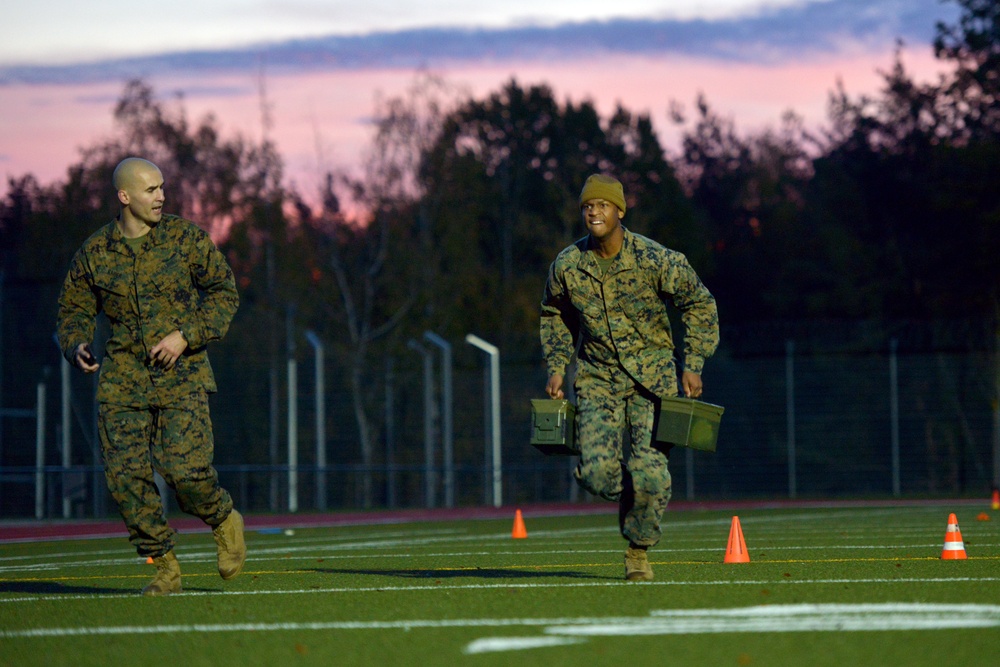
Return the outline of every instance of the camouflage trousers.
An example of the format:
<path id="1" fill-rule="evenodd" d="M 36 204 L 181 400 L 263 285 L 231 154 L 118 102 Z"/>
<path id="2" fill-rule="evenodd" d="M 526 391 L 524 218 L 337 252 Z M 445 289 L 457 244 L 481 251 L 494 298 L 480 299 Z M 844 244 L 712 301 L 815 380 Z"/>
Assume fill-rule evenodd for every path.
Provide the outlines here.
<path id="1" fill-rule="evenodd" d="M 600 379 L 579 375 L 575 384 L 577 399 L 577 435 L 581 450 L 581 459 L 573 474 L 582 488 L 598 496 L 619 503 L 619 519 L 621 535 L 636 545 L 652 546 L 658 543 L 662 534 L 660 522 L 671 495 L 671 478 L 666 454 L 653 447 L 653 431 L 659 400 L 630 377 L 620 366 L 609 372 L 603 368 Z M 625 453 L 626 435 L 629 447 L 627 458 Z"/>
<path id="2" fill-rule="evenodd" d="M 217 471 L 213 468 L 214 444 L 207 394 L 196 393 L 162 406 L 142 408 L 105 404 L 99 406 L 98 423 L 107 483 L 129 532 L 129 539 L 140 556 L 160 556 L 173 549 L 175 532 L 167 523 L 158 489 L 154 481 L 154 469 L 160 473 L 173 492 L 180 509 L 214 526 L 222 522 L 232 510 L 233 502 L 228 492 L 219 486 Z"/>

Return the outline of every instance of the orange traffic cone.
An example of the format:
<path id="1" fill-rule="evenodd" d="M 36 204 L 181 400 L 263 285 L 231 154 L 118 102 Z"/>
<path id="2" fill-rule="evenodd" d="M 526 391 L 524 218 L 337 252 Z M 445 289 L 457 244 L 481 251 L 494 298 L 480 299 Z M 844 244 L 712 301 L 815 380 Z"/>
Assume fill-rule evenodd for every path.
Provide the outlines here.
<path id="1" fill-rule="evenodd" d="M 512 538 L 519 539 L 528 537 L 521 510 L 517 509 L 515 514 L 515 518 L 512 533 Z"/>
<path id="2" fill-rule="evenodd" d="M 958 560 L 967 558 L 964 544 L 958 524 L 956 514 L 949 514 L 948 522 L 941 559 L 950 560 Z"/>
<path id="3" fill-rule="evenodd" d="M 732 519 L 729 537 L 724 562 L 727 563 L 747 563 L 751 561 L 749 556 L 738 516 L 733 516 Z"/>
<path id="4" fill-rule="evenodd" d="M 153 564 L 154 561 L 152 556 L 148 556 L 146 560 L 146 563 L 149 564 Z"/>
<path id="5" fill-rule="evenodd" d="M 994 510 L 1000 510 L 1000 489 L 994 488 L 992 494 L 992 499 L 991 508 Z"/>

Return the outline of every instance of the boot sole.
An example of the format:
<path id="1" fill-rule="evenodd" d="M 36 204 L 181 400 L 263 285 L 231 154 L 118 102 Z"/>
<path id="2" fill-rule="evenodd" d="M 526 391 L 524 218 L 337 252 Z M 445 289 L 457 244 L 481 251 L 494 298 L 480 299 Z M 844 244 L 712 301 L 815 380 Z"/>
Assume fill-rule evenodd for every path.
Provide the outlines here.
<path id="1" fill-rule="evenodd" d="M 245 559 L 244 562 L 240 564 L 238 568 L 234 571 L 232 573 L 224 574 L 220 572 L 221 579 L 228 581 L 238 576 L 242 571 L 245 563 Z"/>

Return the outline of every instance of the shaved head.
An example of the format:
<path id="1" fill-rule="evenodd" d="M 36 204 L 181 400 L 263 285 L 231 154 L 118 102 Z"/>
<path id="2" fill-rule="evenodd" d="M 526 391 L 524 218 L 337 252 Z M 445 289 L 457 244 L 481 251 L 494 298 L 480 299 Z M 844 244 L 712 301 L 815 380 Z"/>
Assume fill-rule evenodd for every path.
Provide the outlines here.
<path id="1" fill-rule="evenodd" d="M 161 219 L 164 200 L 163 177 L 158 167 L 150 161 L 136 157 L 130 157 L 121 161 L 115 169 L 112 180 L 120 206 L 119 223 L 123 233 L 131 239 L 143 234 L 158 223 Z"/>
<path id="2" fill-rule="evenodd" d="M 149 161 L 142 158 L 134 157 L 127 157 L 119 163 L 114 171 L 112 180 L 113 186 L 116 191 L 127 189 L 136 182 L 136 177 L 140 172 L 153 171 L 158 172 L 160 171 L 156 165 Z"/>

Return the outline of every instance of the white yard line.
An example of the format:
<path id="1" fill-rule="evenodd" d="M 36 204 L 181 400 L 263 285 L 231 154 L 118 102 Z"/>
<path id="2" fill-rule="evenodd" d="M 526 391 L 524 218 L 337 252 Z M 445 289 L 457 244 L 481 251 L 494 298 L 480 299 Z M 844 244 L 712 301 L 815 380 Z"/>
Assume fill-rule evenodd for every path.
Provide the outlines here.
<path id="1" fill-rule="evenodd" d="M 638 584 L 622 580 L 606 581 L 568 582 L 436 584 L 404 586 L 335 587 L 282 590 L 250 591 L 195 591 L 176 594 L 170 597 L 202 597 L 333 594 L 366 594 L 374 592 L 401 592 L 512 589 L 533 589 L 658 586 L 761 586 L 883 584 L 943 583 L 948 584 L 975 584 L 1000 581 L 1000 577 L 927 577 L 891 578 L 788 579 L 783 577 L 774 579 L 691 581 L 674 580 L 646 582 Z M 138 592 L 118 594 L 87 594 L 24 596 L 0 598 L 0 605 L 17 603 L 49 601 L 54 602 L 137 598 Z"/>
<path id="2" fill-rule="evenodd" d="M 1000 606 L 976 604 L 920 604 L 889 603 L 885 604 L 817 604 L 775 605 L 726 609 L 654 610 L 648 616 L 628 617 L 422 619 L 382 621 L 299 622 L 107 626 L 47 628 L 0 631 L 0 639 L 155 634 L 193 634 L 278 631 L 345 631 L 501 627 L 541 627 L 544 635 L 562 637 L 580 637 L 749 632 L 854 631 L 916 630 L 1000 627 Z M 548 646 L 551 642 L 526 642 L 521 638 L 509 638 L 510 644 L 504 644 L 495 638 L 484 638 L 471 643 L 465 648 L 466 653 Z"/>
<path id="3" fill-rule="evenodd" d="M 356 559 L 360 555 L 343 552 L 362 551 L 364 559 L 385 559 L 412 558 L 414 554 L 408 550 L 418 546 L 432 546 L 450 542 L 484 541 L 482 536 L 428 538 L 398 541 L 366 541 L 332 545 L 310 544 L 300 546 L 286 545 L 251 548 L 250 561 L 257 563 L 272 561 L 288 562 L 292 560 L 343 560 Z M 62 560 L 73 554 L 50 554 L 42 556 L 25 556 L 0 558 L 0 563 L 11 563 L 0 567 L 0 574 L 47 571 L 81 567 L 142 564 L 142 560 L 136 557 L 84 559 L 78 558 L 71 563 Z M 746 538 L 753 551 L 772 553 L 799 551 L 827 551 L 832 550 L 851 551 L 928 550 L 930 556 L 943 545 L 943 532 L 941 541 L 917 543 L 794 545 L 776 545 L 772 543 L 753 543 L 752 538 Z M 563 549 L 446 552 L 420 553 L 420 557 L 435 558 L 511 555 L 512 556 L 619 553 L 622 549 Z M 651 551 L 654 561 L 668 555 L 699 553 L 725 552 L 725 538 L 714 539 L 713 546 L 656 547 Z M 214 548 L 179 549 L 179 559 L 182 563 L 214 562 L 217 556 Z M 977 549 L 1000 546 L 1000 541 L 970 541 Z M 389 553 L 393 549 L 405 549 L 398 553 Z M 113 552 L 95 552 L 89 555 L 99 555 Z M 14 561 L 37 561 L 19 564 Z M 381 553 L 371 549 L 382 549 Z"/>
<path id="4" fill-rule="evenodd" d="M 992 605 L 954 604 L 888 604 L 824 604 L 780 605 L 727 609 L 676 610 L 651 611 L 650 616 L 618 621 L 611 619 L 580 619 L 576 624 L 554 624 L 545 628 L 543 637 L 490 637 L 478 639 L 466 645 L 464 653 L 473 654 L 519 650 L 552 646 L 541 639 L 556 639 L 606 637 L 722 633 L 835 632 L 867 632 L 876 631 L 937 630 L 961 628 L 992 628 L 1000 626 L 1000 607 Z"/>

